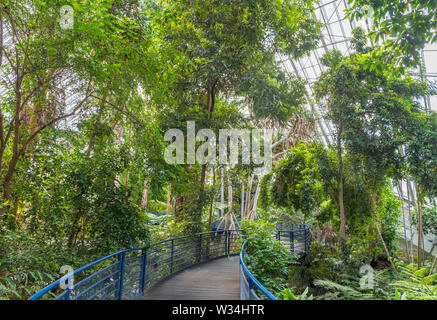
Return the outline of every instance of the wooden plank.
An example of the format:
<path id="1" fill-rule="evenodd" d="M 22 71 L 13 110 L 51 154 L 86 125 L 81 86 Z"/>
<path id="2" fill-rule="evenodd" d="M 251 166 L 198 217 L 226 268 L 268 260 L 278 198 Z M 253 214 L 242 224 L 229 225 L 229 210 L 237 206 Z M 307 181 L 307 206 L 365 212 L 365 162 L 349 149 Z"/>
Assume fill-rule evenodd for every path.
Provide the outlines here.
<path id="1" fill-rule="evenodd" d="M 178 274 L 148 291 L 145 295 L 143 299 L 150 300 L 239 300 L 239 256 L 234 256 L 217 259 L 188 269 Z"/>

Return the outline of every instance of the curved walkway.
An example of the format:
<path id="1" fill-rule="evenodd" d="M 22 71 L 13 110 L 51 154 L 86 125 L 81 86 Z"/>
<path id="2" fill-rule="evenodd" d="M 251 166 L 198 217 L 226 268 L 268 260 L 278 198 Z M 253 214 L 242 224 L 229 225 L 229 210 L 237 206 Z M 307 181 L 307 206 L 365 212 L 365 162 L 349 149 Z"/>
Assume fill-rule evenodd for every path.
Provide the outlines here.
<path id="1" fill-rule="evenodd" d="M 238 256 L 229 256 L 231 257 L 220 258 L 188 269 L 159 284 L 150 290 L 145 294 L 143 299 L 148 300 L 239 300 L 239 260 Z"/>
<path id="2" fill-rule="evenodd" d="M 154 244 L 149 248 L 135 248 L 118 251 L 87 264 L 50 284 L 29 298 L 30 301 L 45 298 L 59 300 L 110 300 L 143 299 L 218 300 L 258 299 L 254 289 L 258 288 L 268 299 L 276 300 L 250 272 L 244 264 L 244 245 L 240 251 L 236 237 L 238 230 L 226 230 L 218 232 L 207 232 L 168 239 Z M 275 237 L 289 246 L 291 254 L 298 258 L 305 254 L 308 250 L 309 244 L 309 233 L 306 225 L 299 226 L 295 229 L 282 231 L 277 229 Z M 61 284 L 70 283 L 70 278 L 79 276 L 79 281 L 71 287 L 59 288 Z M 93 274 L 87 275 L 85 271 L 90 272 L 90 268 L 95 268 Z M 231 254 L 237 254 L 240 253 L 240 258 Z"/>

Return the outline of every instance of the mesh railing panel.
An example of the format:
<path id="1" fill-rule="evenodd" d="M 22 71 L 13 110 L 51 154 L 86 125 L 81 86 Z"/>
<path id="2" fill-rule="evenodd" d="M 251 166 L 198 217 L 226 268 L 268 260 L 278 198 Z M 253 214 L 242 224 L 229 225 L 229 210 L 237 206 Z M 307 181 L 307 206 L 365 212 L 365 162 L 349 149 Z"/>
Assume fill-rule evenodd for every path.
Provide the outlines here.
<path id="1" fill-rule="evenodd" d="M 276 300 L 277 298 L 272 294 L 252 275 L 245 263 L 245 259 L 244 259 L 247 249 L 247 241 L 246 241 L 240 253 L 240 300 L 256 300 L 265 299 Z M 289 224 L 285 230 L 280 230 L 278 227 L 275 235 L 276 239 L 286 243 L 287 247 L 289 247 L 291 254 L 295 256 L 297 260 L 305 255 L 309 249 L 309 230 L 307 225 L 293 225 L 294 229 L 288 229 Z"/>
<path id="2" fill-rule="evenodd" d="M 239 253 L 240 247 L 236 231 L 226 230 L 226 231 L 197 234 L 166 240 L 153 245 L 147 250 L 140 248 L 121 251 L 98 260 L 73 272 L 74 279 L 84 277 L 71 287 L 64 290 L 59 289 L 61 281 L 60 279 L 29 299 L 49 298 L 55 295 L 54 300 L 108 300 L 131 299 L 142 295 L 160 282 L 175 274 L 192 266 L 231 254 Z M 87 277 L 83 275 L 93 269 L 97 270 Z"/>
<path id="3" fill-rule="evenodd" d="M 78 280 L 73 286 L 60 290 L 61 278 L 34 295 L 29 299 L 52 298 L 59 300 L 110 300 L 131 299 L 141 296 L 160 282 L 175 274 L 195 265 L 210 261 L 214 259 L 234 254 L 238 254 L 241 250 L 241 242 L 238 238 L 238 231 L 231 230 L 198 234 L 175 238 L 163 241 L 153 245 L 149 249 L 140 248 L 121 251 L 95 261 L 73 272 L 74 278 Z M 308 230 L 306 226 L 291 230 L 277 230 L 276 238 L 287 243 L 290 247 L 291 253 L 302 257 L 308 250 Z M 240 281 L 240 291 L 242 299 L 260 299 L 255 291 L 259 291 L 260 284 L 252 276 L 248 276 L 248 270 L 243 268 L 244 262 L 240 256 Z"/>

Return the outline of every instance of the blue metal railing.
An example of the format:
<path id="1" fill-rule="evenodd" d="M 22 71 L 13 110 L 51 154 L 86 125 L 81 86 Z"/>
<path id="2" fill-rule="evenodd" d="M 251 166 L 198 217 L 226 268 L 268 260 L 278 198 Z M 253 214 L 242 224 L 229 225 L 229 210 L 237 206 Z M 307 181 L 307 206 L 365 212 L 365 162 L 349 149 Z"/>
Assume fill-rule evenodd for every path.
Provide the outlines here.
<path id="1" fill-rule="evenodd" d="M 115 300 L 130 299 L 142 296 L 158 283 L 191 266 L 229 255 L 238 254 L 239 250 L 239 243 L 236 239 L 238 233 L 232 229 L 219 232 L 210 232 L 184 236 L 165 240 L 157 243 L 148 248 L 137 248 L 119 251 L 90 263 L 57 280 L 28 299 L 33 300 L 44 298 L 59 300 Z M 80 281 L 68 287 L 68 282 L 81 277 Z M 65 289 L 60 289 L 61 282 L 67 285 Z M 92 272 L 95 268 L 98 271 Z"/>
<path id="2" fill-rule="evenodd" d="M 260 299 L 255 291 L 255 287 L 266 297 L 270 300 L 277 300 L 277 298 L 266 289 L 253 275 L 249 270 L 246 265 L 244 260 L 244 256 L 247 250 L 247 240 L 243 245 L 240 254 L 240 300 L 260 300 Z"/>
<path id="3" fill-rule="evenodd" d="M 240 252 L 240 300 L 260 300 L 259 294 L 261 294 L 263 299 L 274 300 L 278 299 L 271 293 L 255 278 L 246 265 L 244 257 L 247 251 L 248 241 L 245 241 Z M 276 239 L 285 242 L 289 242 L 290 251 L 295 258 L 298 259 L 304 256 L 309 251 L 309 230 L 307 224 L 297 225 L 293 226 L 294 229 L 288 230 L 276 230 Z"/>
<path id="4" fill-rule="evenodd" d="M 94 261 L 57 280 L 28 299 L 31 300 L 43 299 L 68 300 L 119 300 L 136 298 L 142 296 L 149 290 L 162 281 L 192 266 L 222 257 L 240 253 L 240 298 L 245 299 L 259 299 L 254 290 L 256 288 L 269 299 L 277 299 L 266 290 L 250 272 L 244 262 L 245 245 L 240 251 L 240 241 L 237 241 L 237 230 L 223 230 L 216 232 L 209 232 L 168 239 L 157 243 L 148 248 L 136 248 L 119 251 Z M 277 230 L 276 239 L 289 243 L 291 253 L 298 257 L 308 252 L 308 228 L 304 225 L 292 230 Z M 59 288 L 63 283 L 65 289 Z M 73 284 L 73 279 L 79 281 Z"/>
<path id="5" fill-rule="evenodd" d="M 292 254 L 297 260 L 309 250 L 309 237 L 310 235 L 308 226 L 305 224 L 301 224 L 299 225 L 293 225 L 291 229 L 286 230 L 282 229 L 278 229 L 276 232 L 276 239 L 282 241 L 289 243 L 290 250 Z"/>

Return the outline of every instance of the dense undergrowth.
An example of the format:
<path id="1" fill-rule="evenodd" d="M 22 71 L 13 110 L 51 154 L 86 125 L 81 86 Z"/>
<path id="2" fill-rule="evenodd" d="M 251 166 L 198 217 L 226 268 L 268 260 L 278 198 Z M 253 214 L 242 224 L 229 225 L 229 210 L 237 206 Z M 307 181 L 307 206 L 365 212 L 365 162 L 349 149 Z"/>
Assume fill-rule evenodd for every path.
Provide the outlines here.
<path id="1" fill-rule="evenodd" d="M 367 261 L 347 250 L 348 244 L 342 243 L 328 246 L 322 242 L 313 241 L 307 254 L 299 261 L 294 261 L 290 258 L 289 249 L 282 243 L 271 236 L 275 229 L 274 225 L 265 221 L 245 223 L 243 240 L 249 240 L 248 253 L 245 259 L 250 270 L 263 286 L 279 299 L 292 300 L 404 300 L 412 299 L 423 300 L 437 300 L 437 265 L 432 269 L 432 257 L 425 261 L 423 267 L 419 269 L 416 264 L 401 260 L 395 260 L 396 273 L 392 268 L 383 253 L 379 254 L 373 260 Z M 265 298 L 261 293 L 260 298 Z"/>

